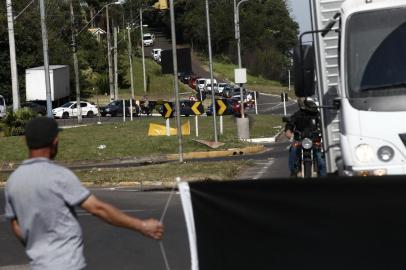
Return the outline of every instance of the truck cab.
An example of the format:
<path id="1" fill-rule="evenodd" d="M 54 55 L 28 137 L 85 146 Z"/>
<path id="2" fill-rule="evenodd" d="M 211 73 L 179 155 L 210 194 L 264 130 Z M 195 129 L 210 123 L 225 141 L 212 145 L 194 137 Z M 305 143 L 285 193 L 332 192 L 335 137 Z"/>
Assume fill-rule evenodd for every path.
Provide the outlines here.
<path id="1" fill-rule="evenodd" d="M 406 174 L 406 113 L 406 34 L 406 2 L 401 0 L 362 0 L 330 1 L 314 0 L 312 6 L 313 21 L 317 90 L 320 102 L 324 145 L 328 172 L 344 175 L 393 175 Z M 323 32 L 322 28 L 331 28 Z"/>
<path id="2" fill-rule="evenodd" d="M 406 120 L 406 58 L 406 3 L 402 1 L 391 1 L 383 0 L 359 1 L 346 1 L 343 5 L 341 11 L 341 32 L 340 57 L 341 61 L 340 70 L 342 84 L 340 86 L 341 120 L 341 132 L 340 137 L 344 167 L 344 172 L 351 174 L 371 175 L 394 174 L 406 174 Z"/>

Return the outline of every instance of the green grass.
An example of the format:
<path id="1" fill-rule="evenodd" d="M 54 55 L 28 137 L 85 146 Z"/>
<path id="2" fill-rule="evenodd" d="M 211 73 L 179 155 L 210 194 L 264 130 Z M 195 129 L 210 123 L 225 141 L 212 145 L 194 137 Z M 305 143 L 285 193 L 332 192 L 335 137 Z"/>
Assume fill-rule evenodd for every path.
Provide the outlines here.
<path id="1" fill-rule="evenodd" d="M 67 129 L 60 133 L 60 146 L 57 160 L 67 162 L 89 161 L 94 160 L 98 161 L 125 158 L 172 154 L 178 152 L 178 140 L 176 136 L 147 137 L 150 122 L 165 125 L 165 119 L 154 117 L 144 117 L 133 122 L 117 123 L 104 123 L 101 125 L 85 126 L 79 128 Z M 20 162 L 27 157 L 27 151 L 25 146 L 24 137 L 6 137 L 0 138 L 0 164 Z M 251 137 L 269 137 L 275 135 L 279 130 L 279 128 L 274 128 L 282 125 L 281 118 L 269 115 L 262 115 L 260 116 L 251 116 L 253 120 L 252 123 Z M 224 135 L 219 137 L 219 141 L 226 143 L 221 149 L 227 149 L 237 147 L 243 147 L 248 145 L 248 143 L 239 141 L 236 137 L 236 129 L 233 116 L 224 116 Z M 184 152 L 205 151 L 213 150 L 195 142 L 194 116 L 189 118 L 182 118 L 183 122 L 190 120 L 191 132 L 191 136 L 184 136 Z M 213 122 L 212 117 L 201 117 L 199 120 L 199 127 L 200 139 L 213 140 Z M 175 119 L 171 119 L 171 126 L 175 128 Z M 97 149 L 101 145 L 105 145 L 106 149 Z"/>

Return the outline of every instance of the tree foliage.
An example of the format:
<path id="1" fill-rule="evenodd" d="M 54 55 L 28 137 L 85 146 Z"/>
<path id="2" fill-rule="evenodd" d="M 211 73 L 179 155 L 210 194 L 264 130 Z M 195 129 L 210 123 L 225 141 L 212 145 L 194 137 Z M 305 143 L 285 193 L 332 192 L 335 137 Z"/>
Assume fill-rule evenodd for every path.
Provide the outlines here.
<path id="1" fill-rule="evenodd" d="M 246 2 L 240 6 L 240 27 L 243 63 L 251 72 L 272 79 L 280 79 L 283 67 L 287 65 L 289 52 L 295 45 L 297 41 L 298 27 L 297 23 L 290 17 L 288 7 L 285 0 L 257 0 Z M 237 62 L 237 56 L 234 26 L 233 0 L 209 0 L 210 10 L 210 16 L 212 49 L 214 54 L 218 56 L 225 56 L 235 62 Z M 205 52 L 208 50 L 207 43 L 207 36 L 205 2 L 204 0 L 177 0 L 175 3 L 175 8 L 177 28 L 182 30 L 177 33 L 179 40 L 191 44 L 193 48 Z M 163 22 L 169 31 L 169 14 L 166 14 Z"/>

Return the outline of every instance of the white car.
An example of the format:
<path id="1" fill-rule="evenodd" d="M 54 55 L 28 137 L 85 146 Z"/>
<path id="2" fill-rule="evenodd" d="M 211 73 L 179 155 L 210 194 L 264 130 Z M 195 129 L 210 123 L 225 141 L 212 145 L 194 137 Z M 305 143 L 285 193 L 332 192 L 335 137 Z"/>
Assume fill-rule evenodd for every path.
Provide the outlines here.
<path id="1" fill-rule="evenodd" d="M 77 102 L 75 101 L 70 101 L 72 102 L 68 102 L 63 105 L 52 110 L 54 118 L 64 118 L 77 117 L 78 115 Z M 96 105 L 86 102 L 80 101 L 81 109 L 82 113 L 81 111 L 82 116 L 92 117 L 98 114 L 98 110 L 96 106 Z"/>
<path id="2" fill-rule="evenodd" d="M 205 83 L 207 79 L 203 78 L 200 78 L 196 80 L 196 90 L 197 92 L 204 91 L 205 87 Z"/>
<path id="3" fill-rule="evenodd" d="M 152 46 L 154 44 L 155 36 L 153 34 L 147 33 L 143 35 L 143 42 L 144 46 Z"/>
<path id="4" fill-rule="evenodd" d="M 222 94 L 223 91 L 225 87 L 229 86 L 227 85 L 229 84 L 225 83 L 221 82 L 223 83 L 218 83 L 218 85 L 217 89 L 216 94 Z"/>
<path id="5" fill-rule="evenodd" d="M 212 89 L 212 84 L 211 79 L 206 79 L 204 83 L 204 88 L 206 92 L 211 93 Z M 217 88 L 218 86 L 217 81 L 216 79 L 213 79 L 214 85 L 214 90 L 216 94 Z"/>
<path id="6" fill-rule="evenodd" d="M 154 48 L 156 49 L 152 49 L 151 54 L 154 60 L 158 62 L 160 62 L 161 58 L 161 55 L 162 49 L 158 48 Z"/>

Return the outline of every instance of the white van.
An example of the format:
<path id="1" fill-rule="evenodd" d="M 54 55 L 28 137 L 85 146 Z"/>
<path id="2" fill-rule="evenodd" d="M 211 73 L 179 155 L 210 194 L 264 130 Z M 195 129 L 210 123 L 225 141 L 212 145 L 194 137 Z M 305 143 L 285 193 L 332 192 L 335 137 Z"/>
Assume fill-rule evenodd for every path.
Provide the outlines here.
<path id="1" fill-rule="evenodd" d="M 204 83 L 204 88 L 206 92 L 211 93 L 212 89 L 212 86 L 211 79 L 206 79 Z M 218 84 L 216 79 L 213 79 L 213 84 L 214 88 L 213 86 L 215 92 L 218 91 Z"/>
<path id="2" fill-rule="evenodd" d="M 0 95 L 0 118 L 4 118 L 6 114 L 6 107 L 5 98 L 4 100 L 3 96 Z"/>

